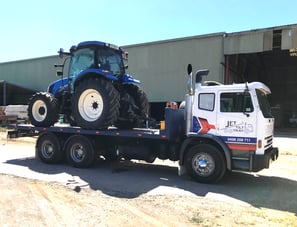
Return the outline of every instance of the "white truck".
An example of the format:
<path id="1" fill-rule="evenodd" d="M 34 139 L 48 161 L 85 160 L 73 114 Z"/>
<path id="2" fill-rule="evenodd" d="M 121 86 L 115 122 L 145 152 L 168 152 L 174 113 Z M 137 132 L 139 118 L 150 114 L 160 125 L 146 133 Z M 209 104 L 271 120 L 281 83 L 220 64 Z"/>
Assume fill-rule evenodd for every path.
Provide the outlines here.
<path id="1" fill-rule="evenodd" d="M 39 135 L 36 144 L 36 156 L 46 163 L 57 163 L 66 159 L 73 167 L 84 168 L 91 166 L 97 158 L 102 157 L 108 160 L 121 159 L 134 159 L 152 162 L 157 158 L 165 160 L 179 161 L 179 174 L 186 173 L 198 182 L 211 183 L 219 181 L 224 175 L 226 171 L 243 171 L 256 172 L 269 167 L 270 161 L 278 159 L 278 148 L 273 147 L 273 137 L 274 119 L 271 114 L 269 103 L 267 97 L 271 90 L 261 82 L 227 85 L 219 85 L 211 83 L 202 86 L 202 76 L 208 75 L 208 70 L 198 70 L 194 79 L 191 65 L 188 65 L 188 86 L 185 101 L 178 109 L 174 103 L 169 103 L 165 108 L 165 120 L 156 125 L 150 125 L 146 128 L 120 129 L 111 126 L 106 129 L 90 130 L 77 127 L 72 127 L 66 124 L 56 124 L 50 127 L 38 127 L 26 124 L 11 125 L 14 130 L 8 132 L 8 137 L 13 137 L 31 135 Z"/>

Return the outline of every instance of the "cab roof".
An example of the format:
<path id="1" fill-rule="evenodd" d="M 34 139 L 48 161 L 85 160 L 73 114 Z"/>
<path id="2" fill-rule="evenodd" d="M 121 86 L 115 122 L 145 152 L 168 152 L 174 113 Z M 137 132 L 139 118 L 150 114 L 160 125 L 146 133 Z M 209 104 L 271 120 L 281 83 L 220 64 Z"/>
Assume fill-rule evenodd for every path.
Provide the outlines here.
<path id="1" fill-rule="evenodd" d="M 70 49 L 71 52 L 77 49 L 83 48 L 86 47 L 94 47 L 98 46 L 101 47 L 105 47 L 117 50 L 123 52 L 125 51 L 122 48 L 117 46 L 113 44 L 107 43 L 100 41 L 82 41 L 84 42 L 80 42 L 77 46 L 73 45 Z"/>
<path id="2" fill-rule="evenodd" d="M 203 85 L 197 90 L 202 91 L 208 91 L 206 92 L 215 91 L 227 91 L 238 90 L 243 91 L 247 89 L 250 90 L 256 90 L 256 89 L 260 90 L 266 94 L 271 94 L 271 91 L 268 86 L 261 82 L 252 82 L 250 83 L 246 82 L 248 83 L 243 83 L 227 85 L 221 85 L 207 86 L 203 86 Z"/>

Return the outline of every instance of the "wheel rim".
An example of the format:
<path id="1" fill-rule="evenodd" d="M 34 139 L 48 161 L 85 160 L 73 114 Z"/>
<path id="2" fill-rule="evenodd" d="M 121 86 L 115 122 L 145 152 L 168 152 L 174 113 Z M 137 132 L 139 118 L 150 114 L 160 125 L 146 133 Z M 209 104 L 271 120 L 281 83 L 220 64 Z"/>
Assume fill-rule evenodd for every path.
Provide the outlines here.
<path id="1" fill-rule="evenodd" d="M 33 117 L 36 121 L 40 122 L 44 120 L 45 120 L 45 119 L 47 115 L 47 107 L 44 101 L 40 100 L 36 100 L 38 101 L 35 101 L 32 107 L 32 113 Z"/>
<path id="2" fill-rule="evenodd" d="M 215 163 L 213 157 L 208 154 L 203 152 L 195 155 L 192 160 L 192 166 L 194 171 L 199 175 L 203 177 L 206 177 L 212 174 L 215 169 Z"/>
<path id="3" fill-rule="evenodd" d="M 75 162 L 80 162 L 84 160 L 85 156 L 85 150 L 83 146 L 79 143 L 74 144 L 71 148 L 70 151 L 70 153 L 71 159 Z"/>
<path id="4" fill-rule="evenodd" d="M 41 150 L 42 156 L 47 159 L 53 158 L 52 157 L 54 154 L 54 145 L 49 141 L 45 141 L 42 145 Z"/>
<path id="5" fill-rule="evenodd" d="M 97 90 L 91 89 L 87 89 L 80 95 L 78 103 L 78 109 L 80 114 L 83 119 L 89 122 L 92 122 L 97 120 L 101 115 L 103 111 L 103 100 L 101 95 Z"/>

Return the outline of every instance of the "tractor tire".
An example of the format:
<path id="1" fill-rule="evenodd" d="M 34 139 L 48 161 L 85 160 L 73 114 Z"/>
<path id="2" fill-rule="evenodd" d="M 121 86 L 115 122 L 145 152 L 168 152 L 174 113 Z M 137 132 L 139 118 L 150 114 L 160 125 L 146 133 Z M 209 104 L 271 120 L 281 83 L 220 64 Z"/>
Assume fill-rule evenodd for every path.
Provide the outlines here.
<path id="1" fill-rule="evenodd" d="M 31 123 L 35 126 L 48 127 L 52 125 L 56 122 L 57 122 L 59 116 L 58 111 L 58 100 L 51 93 L 45 92 L 41 92 L 33 95 L 31 99 L 29 100 L 28 109 L 28 116 Z"/>
<path id="2" fill-rule="evenodd" d="M 126 128 L 145 127 L 145 123 L 150 114 L 149 115 L 150 108 L 148 99 L 146 95 L 137 85 L 131 84 L 126 84 L 125 86 L 124 84 L 121 92 L 120 107 L 120 115 L 116 124 L 117 128 Z"/>
<path id="3" fill-rule="evenodd" d="M 73 116 L 77 125 L 85 129 L 95 129 L 106 128 L 114 123 L 117 119 L 119 115 L 119 94 L 112 84 L 112 83 L 102 78 L 89 78 L 79 82 L 75 90 L 72 100 Z"/>

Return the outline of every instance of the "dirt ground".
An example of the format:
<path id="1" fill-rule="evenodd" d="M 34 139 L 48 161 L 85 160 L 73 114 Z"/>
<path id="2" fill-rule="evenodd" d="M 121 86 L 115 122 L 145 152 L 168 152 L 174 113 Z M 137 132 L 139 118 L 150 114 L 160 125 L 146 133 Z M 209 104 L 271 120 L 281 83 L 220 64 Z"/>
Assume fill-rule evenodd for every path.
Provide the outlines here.
<path id="1" fill-rule="evenodd" d="M 256 174 L 236 173 L 230 173 L 225 176 L 222 181 L 215 185 L 200 184 L 192 181 L 186 177 L 177 177 L 176 163 L 170 167 L 161 162 L 155 164 L 133 163 L 100 164 L 90 169 L 81 170 L 70 167 L 66 164 L 56 165 L 47 165 L 34 158 L 34 140 L 21 140 L 11 141 L 6 140 L 2 133 L 0 140 L 0 204 L 1 208 L 0 217 L 0 226 L 297 226 L 297 150 L 295 146 L 297 139 L 282 136 L 275 139 L 275 143 L 280 149 L 281 155 L 277 161 L 271 164 L 271 168 L 262 171 Z"/>

